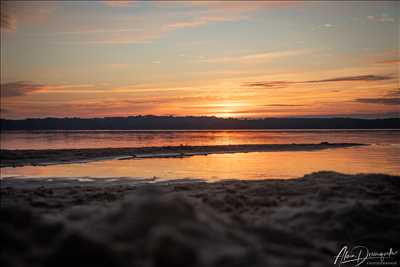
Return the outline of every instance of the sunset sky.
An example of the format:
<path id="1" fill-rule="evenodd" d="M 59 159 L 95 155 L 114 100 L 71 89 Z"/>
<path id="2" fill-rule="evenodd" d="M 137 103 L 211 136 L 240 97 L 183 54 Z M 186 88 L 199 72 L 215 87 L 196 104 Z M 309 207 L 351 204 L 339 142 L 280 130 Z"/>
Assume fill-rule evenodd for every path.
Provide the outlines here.
<path id="1" fill-rule="evenodd" d="M 330 2 L 293 1 L 279 2 L 181 1 L 177 2 L 111 1 L 81 2 L 18 2 L 1 1 L 1 118 L 53 117 L 91 117 L 145 115 L 200 115 L 226 117 L 298 117 L 345 116 L 374 118 L 400 116 L 399 64 L 400 60 L 400 2 L 344 2 L 340 1 Z"/>

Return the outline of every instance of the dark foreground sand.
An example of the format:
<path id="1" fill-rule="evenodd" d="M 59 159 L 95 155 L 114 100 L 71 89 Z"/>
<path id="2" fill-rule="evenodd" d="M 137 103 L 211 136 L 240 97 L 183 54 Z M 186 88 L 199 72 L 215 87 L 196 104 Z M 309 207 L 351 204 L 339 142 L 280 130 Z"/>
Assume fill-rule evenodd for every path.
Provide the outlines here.
<path id="1" fill-rule="evenodd" d="M 240 266 L 333 266 L 334 259 L 343 245 L 354 246 L 361 245 L 377 251 L 400 250 L 400 177 L 376 174 L 346 175 L 333 172 L 319 172 L 292 180 L 230 181 L 211 183 L 200 182 L 188 183 L 135 184 L 116 182 L 106 185 L 102 182 L 84 183 L 32 183 L 3 180 L 1 190 L 1 209 L 0 232 L 1 239 L 0 266 L 96 266 L 225 266 L 229 267 Z M 399 253 L 384 261 L 399 261 Z M 359 266 L 371 266 L 364 263 Z"/>
<path id="2" fill-rule="evenodd" d="M 196 155 L 204 155 L 220 153 L 235 153 L 258 152 L 300 151 L 311 151 L 327 149 L 342 148 L 367 145 L 356 143 L 336 143 L 320 142 L 322 143 L 300 144 L 250 144 L 228 145 L 192 146 L 175 146 L 153 147 L 115 148 L 70 149 L 25 150 L 0 150 L 0 167 L 12 167 L 30 165 L 38 165 L 59 164 L 116 158 L 127 159 L 154 158 L 179 157 L 188 157 Z"/>

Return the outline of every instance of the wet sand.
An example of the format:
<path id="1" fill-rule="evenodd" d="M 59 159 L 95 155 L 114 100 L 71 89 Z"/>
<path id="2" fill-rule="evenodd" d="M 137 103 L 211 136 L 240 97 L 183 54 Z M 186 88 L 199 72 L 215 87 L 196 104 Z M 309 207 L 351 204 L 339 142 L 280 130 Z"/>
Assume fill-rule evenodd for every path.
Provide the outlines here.
<path id="1" fill-rule="evenodd" d="M 3 245 L 0 254 L 0 266 L 209 266 L 333 266 L 334 259 L 343 245 L 354 246 L 361 245 L 373 250 L 400 250 L 400 177 L 377 174 L 346 175 L 333 172 L 318 172 L 293 180 L 226 181 L 211 183 L 200 181 L 175 181 L 155 183 L 125 181 L 103 182 L 51 181 L 7 179 L 1 182 L 1 210 L 0 231 Z M 399 253 L 390 259 L 399 262 Z"/>
<path id="2" fill-rule="evenodd" d="M 323 142 L 314 144 L 257 144 L 235 145 L 194 146 L 176 146 L 154 147 L 126 148 L 107 148 L 85 149 L 61 149 L 39 150 L 0 150 L 0 167 L 13 167 L 29 165 L 41 165 L 60 164 L 119 158 L 125 160 L 130 159 L 153 158 L 182 157 L 188 157 L 198 155 L 204 155 L 220 153 L 235 153 L 258 152 L 302 151 L 310 151 L 327 149 L 341 148 L 366 145 L 355 143 L 334 143 Z"/>

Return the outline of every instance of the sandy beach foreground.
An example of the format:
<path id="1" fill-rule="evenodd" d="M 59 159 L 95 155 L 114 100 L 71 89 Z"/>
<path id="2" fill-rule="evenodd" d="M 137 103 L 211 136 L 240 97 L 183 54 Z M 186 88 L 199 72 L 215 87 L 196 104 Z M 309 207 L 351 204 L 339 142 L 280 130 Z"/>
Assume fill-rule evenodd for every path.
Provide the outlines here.
<path id="1" fill-rule="evenodd" d="M 214 183 L 181 181 L 153 183 L 130 183 L 126 181 L 104 182 L 35 182 L 7 179 L 2 181 L 1 192 L 1 211 L 0 230 L 3 244 L 0 254 L 0 266 L 212 266 L 334 266 L 335 258 L 344 246 L 353 247 L 362 246 L 371 251 L 387 252 L 392 248 L 394 252 L 400 249 L 400 177 L 377 174 L 346 175 L 333 172 L 318 172 L 294 180 L 226 181 Z M 369 258 L 360 266 L 379 261 L 399 263 L 399 253 L 382 258 Z M 341 266 L 355 266 L 355 261 Z"/>
<path id="2" fill-rule="evenodd" d="M 35 150 L 0 150 L 0 167 L 13 167 L 29 165 L 38 165 L 61 164 L 79 162 L 83 162 L 116 158 L 123 160 L 133 159 L 154 158 L 185 157 L 222 153 L 270 152 L 291 151 L 313 151 L 327 149 L 342 148 L 367 145 L 358 143 L 336 143 L 320 142 L 322 143 L 298 144 L 251 144 L 229 145 L 190 146 L 183 146 L 144 147 L 124 148 L 103 148 L 81 149 L 57 149 Z"/>

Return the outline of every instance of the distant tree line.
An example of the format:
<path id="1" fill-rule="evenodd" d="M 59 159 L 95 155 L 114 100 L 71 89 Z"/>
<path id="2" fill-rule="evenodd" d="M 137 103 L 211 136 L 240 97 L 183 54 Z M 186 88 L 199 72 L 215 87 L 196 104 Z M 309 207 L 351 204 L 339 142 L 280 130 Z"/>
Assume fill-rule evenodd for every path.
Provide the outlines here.
<path id="1" fill-rule="evenodd" d="M 228 129 L 392 129 L 400 129 L 400 118 L 372 119 L 342 118 L 275 118 L 253 119 L 222 118 L 201 116 L 201 117 L 188 116 L 184 117 L 166 116 L 157 116 L 148 115 L 144 116 L 115 117 L 95 118 L 38 118 L 18 120 L 0 119 L 0 129 L 3 130 L 145 130 L 168 129 Z"/>

